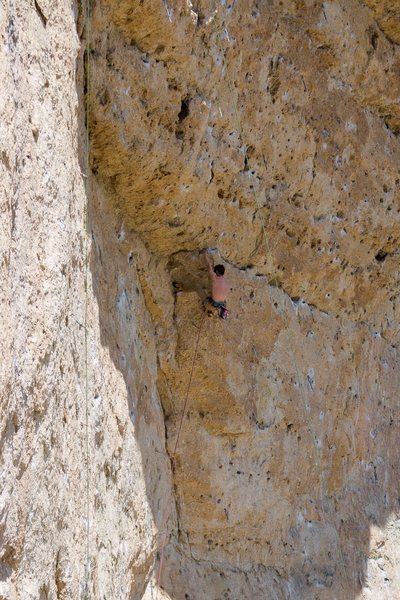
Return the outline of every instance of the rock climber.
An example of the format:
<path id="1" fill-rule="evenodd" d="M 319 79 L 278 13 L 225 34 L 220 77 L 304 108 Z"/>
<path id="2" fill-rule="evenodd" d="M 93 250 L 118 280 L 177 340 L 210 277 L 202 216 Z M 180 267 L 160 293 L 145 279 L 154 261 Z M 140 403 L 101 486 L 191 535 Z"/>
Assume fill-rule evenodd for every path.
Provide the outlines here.
<path id="1" fill-rule="evenodd" d="M 209 316 L 212 316 L 214 309 L 217 309 L 218 317 L 224 319 L 228 317 L 229 312 L 226 306 L 226 298 L 230 290 L 229 284 L 225 277 L 225 268 L 223 265 L 219 264 L 213 267 L 208 250 L 205 255 L 208 266 L 208 270 L 211 282 L 211 296 L 206 299 L 206 309 Z"/>

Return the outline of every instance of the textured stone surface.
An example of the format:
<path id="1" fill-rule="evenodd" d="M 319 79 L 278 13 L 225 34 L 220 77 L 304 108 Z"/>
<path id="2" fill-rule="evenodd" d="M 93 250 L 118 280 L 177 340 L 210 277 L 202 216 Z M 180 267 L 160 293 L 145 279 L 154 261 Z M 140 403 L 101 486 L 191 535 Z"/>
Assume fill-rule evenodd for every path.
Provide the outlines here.
<path id="1" fill-rule="evenodd" d="M 390 39 L 397 43 L 400 43 L 400 4 L 399 0 L 366 0 L 366 3 L 373 11 L 379 26 L 388 37 Z"/>
<path id="2" fill-rule="evenodd" d="M 90 97 L 91 175 L 84 190 L 83 45 L 87 32 L 82 15 L 67 3 L 42 2 L 22 6 L 10 1 L 2 12 L 1 168 L 1 338 L 6 358 L 1 364 L 1 526 L 0 598 L 31 600 L 78 598 L 178 600 L 227 599 L 391 600 L 400 595 L 399 563 L 398 401 L 400 174 L 399 52 L 395 2 L 286 0 L 220 2 L 179 0 L 103 1 L 95 3 L 91 26 Z M 202 301 L 209 290 L 202 247 L 215 247 L 214 260 L 225 263 L 231 288 L 229 321 L 203 320 Z M 198 352 L 172 476 L 171 464 L 197 340 Z M 161 590 L 156 587 L 157 556 L 168 533 Z M 86 194 L 89 208 L 89 236 L 85 235 Z"/>
<path id="3" fill-rule="evenodd" d="M 104 285 L 95 243 L 86 281 L 85 257 L 92 240 L 85 237 L 85 192 L 79 157 L 84 125 L 77 91 L 83 92 L 82 51 L 76 31 L 76 17 L 69 2 L 23 3 L 3 2 L 0 13 L 1 27 L 1 164 L 1 305 L 0 332 L 3 355 L 1 370 L 0 598 L 17 600 L 141 597 L 153 562 L 156 540 L 152 509 L 157 517 L 157 494 L 166 493 L 168 470 L 164 449 L 164 425 L 156 387 L 157 376 L 156 357 L 151 325 L 133 276 L 126 284 L 116 268 L 119 255 L 115 228 L 106 251 L 107 279 L 100 303 L 95 299 L 98 288 Z M 96 203 L 96 190 L 91 181 L 91 197 Z M 107 226 L 113 228 L 115 219 L 109 217 Z M 159 481 L 159 471 L 166 475 Z"/>
<path id="4" fill-rule="evenodd" d="M 321 308 L 332 311 L 341 309 L 362 317 L 377 302 L 388 300 L 397 266 L 395 251 L 399 233 L 398 192 L 398 141 L 382 123 L 382 118 L 397 133 L 399 125 L 399 53 L 378 30 L 369 11 L 354 2 L 264 4 L 250 8 L 238 4 L 230 10 L 220 5 L 217 12 L 207 3 L 198 8 L 197 25 L 185 4 L 174 9 L 170 24 L 162 2 L 137 20 L 122 2 L 110 15 L 110 5 L 99 22 L 95 46 L 103 49 L 95 58 L 95 115 L 93 149 L 95 168 L 100 171 L 115 207 L 125 215 L 127 225 L 139 232 L 154 250 L 165 255 L 181 250 L 217 244 L 225 258 L 241 266 L 253 264 L 283 286 L 292 296 L 300 296 Z M 157 37 L 161 17 L 170 36 L 168 46 Z M 262 221 L 268 228 L 267 265 L 260 226 Z M 137 21 L 143 24 L 144 43 L 137 39 Z M 384 270 L 374 256 L 387 253 Z M 125 23 L 121 31 L 112 21 Z"/>
<path id="5" fill-rule="evenodd" d="M 178 523 L 175 519 L 162 583 L 171 598 L 323 598 L 390 597 L 398 592 L 393 545 L 397 505 L 395 400 L 399 383 L 397 372 L 399 235 L 398 50 L 383 31 L 381 16 L 356 2 L 191 3 L 153 2 L 148 12 L 145 5 L 105 2 L 96 10 L 92 139 L 93 165 L 104 193 L 126 229 L 126 242 L 137 233 L 154 256 L 149 264 L 141 253 L 142 289 L 157 332 L 159 363 L 159 387 L 165 412 L 169 452 L 173 452 L 202 313 L 201 300 L 208 290 L 201 247 L 219 247 L 215 259 L 226 263 L 232 287 L 230 322 L 203 322 L 189 401 L 174 467 Z M 384 559 L 371 526 L 393 550 Z M 171 281 L 181 286 L 172 306 Z"/>

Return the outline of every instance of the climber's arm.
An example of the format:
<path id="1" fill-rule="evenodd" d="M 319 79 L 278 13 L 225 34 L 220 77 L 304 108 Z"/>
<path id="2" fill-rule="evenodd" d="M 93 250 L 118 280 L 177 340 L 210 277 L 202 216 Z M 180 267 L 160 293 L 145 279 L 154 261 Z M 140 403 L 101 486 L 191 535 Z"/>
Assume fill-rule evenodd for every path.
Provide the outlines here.
<path id="1" fill-rule="evenodd" d="M 211 279 L 213 279 L 215 275 L 212 262 L 208 253 L 205 253 L 206 263 L 207 261 L 209 275 Z"/>

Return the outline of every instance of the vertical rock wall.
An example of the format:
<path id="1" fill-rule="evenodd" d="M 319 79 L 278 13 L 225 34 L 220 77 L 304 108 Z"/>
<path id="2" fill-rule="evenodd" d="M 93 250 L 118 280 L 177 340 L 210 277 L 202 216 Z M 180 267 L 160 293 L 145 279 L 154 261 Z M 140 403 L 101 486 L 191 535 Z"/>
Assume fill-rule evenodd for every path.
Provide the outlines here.
<path id="1" fill-rule="evenodd" d="M 85 21 L 79 7 L 67 2 L 10 2 L 1 3 L 1 142 L 0 153 L 1 184 L 1 328 L 1 514 L 0 595 L 1 599 L 141 598 L 152 565 L 155 548 L 153 514 L 157 509 L 157 494 L 165 493 L 164 426 L 156 386 L 157 376 L 156 357 L 152 331 L 135 275 L 124 281 L 125 257 L 118 266 L 118 241 L 114 215 L 108 218 L 110 249 L 102 249 L 108 277 L 101 276 L 101 257 L 93 258 L 96 246 L 93 228 L 86 234 L 85 154 L 83 108 L 83 47 L 77 32 Z M 86 190 L 95 203 L 95 182 L 89 177 Z M 95 297 L 101 287 L 101 303 Z"/>
<path id="2" fill-rule="evenodd" d="M 399 90 L 396 3 L 298 0 L 225 2 L 168 0 L 94 2 L 90 36 L 81 7 L 47 0 L 24 4 L 3 0 L 1 15 L 1 138 L 1 336 L 5 359 L 1 363 L 0 599 L 128 598 L 219 599 L 393 599 L 399 595 L 398 448 L 399 238 Z M 231 288 L 229 322 L 203 319 L 202 302 L 209 289 L 201 248 L 215 246 L 214 260 L 225 263 Z M 197 340 L 199 346 L 172 475 L 169 458 L 173 454 Z M 164 534 L 168 534 L 161 592 L 155 588 L 153 573 Z M 91 171 L 86 178 L 84 103 L 89 102 Z M 89 49 L 89 88 L 83 68 L 85 45 Z"/>
<path id="3" fill-rule="evenodd" d="M 387 29 L 389 14 L 372 2 L 370 8 L 359 2 L 180 2 L 116 3 L 105 0 L 94 10 L 94 68 L 92 138 L 93 167 L 107 203 L 124 227 L 126 259 L 135 256 L 145 301 L 155 327 L 159 366 L 158 384 L 164 408 L 169 452 L 173 454 L 196 343 L 201 328 L 189 400 L 175 461 L 174 481 L 177 514 L 170 519 L 171 537 L 162 582 L 171 598 L 392 598 L 399 592 L 396 565 L 398 426 L 395 411 L 398 386 L 399 240 L 398 49 Z M 213 259 L 225 263 L 232 286 L 229 323 L 202 321 L 202 302 L 208 286 L 204 260 L 198 251 L 207 246 L 218 247 Z M 138 252 L 138 235 L 146 248 Z"/>

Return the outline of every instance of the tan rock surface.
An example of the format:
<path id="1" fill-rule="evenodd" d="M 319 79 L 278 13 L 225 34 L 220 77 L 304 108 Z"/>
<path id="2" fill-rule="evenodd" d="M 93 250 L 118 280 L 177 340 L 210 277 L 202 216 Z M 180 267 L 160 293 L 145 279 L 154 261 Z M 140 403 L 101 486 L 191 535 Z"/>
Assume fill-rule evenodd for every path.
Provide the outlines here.
<path id="1" fill-rule="evenodd" d="M 146 266 L 145 299 L 156 326 L 160 362 L 159 385 L 166 417 L 169 452 L 173 452 L 201 317 L 201 299 L 206 294 L 207 278 L 198 250 L 206 246 L 218 247 L 220 258 L 228 267 L 232 288 L 230 321 L 203 323 L 189 401 L 174 468 L 179 529 L 174 528 L 162 585 L 172 598 L 348 598 L 396 595 L 399 583 L 393 572 L 382 580 L 368 562 L 371 526 L 384 532 L 397 510 L 395 422 L 393 415 L 397 390 L 399 200 L 398 91 L 398 49 L 381 32 L 373 18 L 381 18 L 357 2 L 284 2 L 219 4 L 153 2 L 150 8 L 104 2 L 95 16 L 95 93 L 93 100 L 92 144 L 94 167 L 107 197 L 131 236 L 138 234 L 155 257 Z M 173 317 L 162 273 L 163 260 L 169 277 L 184 289 L 175 295 Z"/>
<path id="2" fill-rule="evenodd" d="M 0 598 L 24 600 L 66 598 L 192 600 L 211 599 L 391 600 L 400 596 L 399 557 L 398 398 L 400 183 L 399 56 L 395 3 L 298 0 L 216 2 L 209 0 L 148 0 L 94 3 L 91 31 L 89 116 L 92 172 L 86 184 L 90 235 L 85 235 L 83 51 L 88 31 L 81 13 L 72 14 L 69 3 L 8 4 L 1 16 L 3 90 L 0 160 L 2 193 L 1 336 L 7 359 L 1 365 L 2 440 Z M 205 262 L 200 249 L 215 246 L 214 260 L 225 263 L 231 287 L 229 321 L 203 318 L 202 301 L 209 290 Z M 198 349 L 172 476 L 171 464 L 197 340 Z M 157 554 L 168 532 L 162 589 L 156 588 Z"/>
<path id="3" fill-rule="evenodd" d="M 195 24 L 185 4 L 174 9 L 174 23 L 170 25 L 162 2 L 141 21 L 147 34 L 144 48 L 135 38 L 137 21 L 122 2 L 112 12 L 107 3 L 95 37 L 96 56 L 93 137 L 93 157 L 115 207 L 125 215 L 127 226 L 139 232 L 153 250 L 164 255 L 218 243 L 223 257 L 240 266 L 253 264 L 283 286 L 292 296 L 299 296 L 327 311 L 345 310 L 360 316 L 373 309 L 372 300 L 383 302 L 391 296 L 391 282 L 397 267 L 395 253 L 398 236 L 398 144 L 390 130 L 382 126 L 381 114 L 394 131 L 398 132 L 399 54 L 375 26 L 370 13 L 356 2 L 304 3 L 269 3 L 249 10 L 238 3 L 232 11 L 205 3 Z M 172 39 L 164 50 L 153 51 L 158 35 L 160 14 Z M 260 226 L 262 221 L 268 228 L 267 264 Z M 386 255 L 385 269 L 373 257 Z M 113 20 L 126 23 L 121 31 L 113 25 Z"/>
<path id="4" fill-rule="evenodd" d="M 400 43 L 400 4 L 399 0 L 366 0 L 366 4 L 373 10 L 379 26 L 388 37 L 390 39 L 397 43 Z"/>

